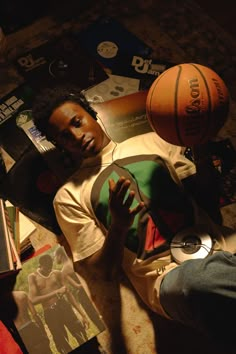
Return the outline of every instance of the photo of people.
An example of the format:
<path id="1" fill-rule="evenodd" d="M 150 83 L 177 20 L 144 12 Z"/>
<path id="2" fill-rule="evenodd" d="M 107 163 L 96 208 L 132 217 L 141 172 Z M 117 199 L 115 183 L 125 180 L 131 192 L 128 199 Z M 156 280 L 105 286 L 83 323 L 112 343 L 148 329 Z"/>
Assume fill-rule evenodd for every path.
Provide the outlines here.
<path id="1" fill-rule="evenodd" d="M 18 274 L 16 284 L 12 294 L 18 309 L 18 313 L 14 321 L 16 327 L 29 353 L 35 354 L 40 353 L 51 354 L 65 354 L 70 352 L 84 343 L 105 329 L 102 321 L 100 317 L 81 284 L 78 275 L 74 272 L 72 264 L 63 247 L 58 245 L 37 256 L 32 258 L 24 263 L 21 272 Z"/>

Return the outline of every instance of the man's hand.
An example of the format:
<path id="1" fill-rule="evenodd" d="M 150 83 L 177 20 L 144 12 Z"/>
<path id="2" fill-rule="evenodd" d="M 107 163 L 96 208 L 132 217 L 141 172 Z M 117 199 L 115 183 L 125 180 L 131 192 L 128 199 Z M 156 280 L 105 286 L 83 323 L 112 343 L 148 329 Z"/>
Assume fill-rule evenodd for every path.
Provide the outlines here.
<path id="1" fill-rule="evenodd" d="M 130 208 L 133 202 L 135 196 L 135 192 L 131 190 L 128 194 L 127 193 L 131 184 L 129 179 L 127 179 L 124 177 L 120 177 L 118 181 L 116 182 L 112 179 L 109 180 L 109 208 L 111 213 L 112 219 L 112 224 L 114 224 L 125 229 L 129 229 L 133 222 L 135 217 L 141 210 L 144 206 L 143 202 L 138 203 L 134 208 Z"/>
<path id="2" fill-rule="evenodd" d="M 84 264 L 93 266 L 93 274 L 97 273 L 104 280 L 112 280 L 119 276 L 123 258 L 124 249 L 124 245 L 127 233 L 133 222 L 135 217 L 141 210 L 144 206 L 144 202 L 139 202 L 135 207 L 131 208 L 135 196 L 135 192 L 131 190 L 129 192 L 130 184 L 130 180 L 124 177 L 120 177 L 116 183 L 113 179 L 109 179 L 109 208 L 111 215 L 111 224 L 110 226 L 102 248 L 94 254 L 81 263 L 83 270 L 85 268 Z M 81 272 L 80 268 L 77 268 L 78 272 Z"/>
<path id="3" fill-rule="evenodd" d="M 60 288 L 56 290 L 56 293 L 59 295 L 63 295 L 67 293 L 67 289 L 66 286 L 64 286 L 60 287 Z"/>

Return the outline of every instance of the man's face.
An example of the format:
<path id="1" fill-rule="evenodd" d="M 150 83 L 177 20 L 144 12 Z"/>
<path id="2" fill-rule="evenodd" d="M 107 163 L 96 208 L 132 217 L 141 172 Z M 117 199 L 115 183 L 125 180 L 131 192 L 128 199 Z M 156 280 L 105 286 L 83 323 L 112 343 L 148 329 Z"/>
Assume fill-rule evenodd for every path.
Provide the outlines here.
<path id="1" fill-rule="evenodd" d="M 78 104 L 73 102 L 65 102 L 53 111 L 53 112 L 49 119 L 49 127 L 48 131 L 49 135 L 57 144 L 59 146 L 75 156 L 85 158 L 93 156 L 100 152 L 107 142 L 106 136 L 100 126 L 90 114 Z"/>
<path id="2" fill-rule="evenodd" d="M 45 276 L 49 275 L 52 269 L 53 264 L 53 260 L 50 258 L 46 258 L 48 259 L 44 259 L 42 263 L 41 261 L 40 268 L 41 273 L 45 275 Z"/>

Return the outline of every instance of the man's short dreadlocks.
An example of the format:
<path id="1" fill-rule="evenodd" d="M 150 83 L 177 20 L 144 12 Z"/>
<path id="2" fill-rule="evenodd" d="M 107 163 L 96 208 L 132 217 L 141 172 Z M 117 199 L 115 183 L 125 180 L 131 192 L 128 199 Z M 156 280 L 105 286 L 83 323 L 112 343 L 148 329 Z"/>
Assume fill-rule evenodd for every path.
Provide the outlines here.
<path id="1" fill-rule="evenodd" d="M 81 89 L 73 85 L 62 85 L 60 86 L 44 88 L 37 94 L 32 107 L 32 114 L 34 123 L 37 128 L 43 135 L 47 136 L 47 131 L 49 118 L 54 110 L 62 104 L 68 101 L 72 102 L 77 103 L 81 106 L 95 119 L 97 119 L 97 114 L 90 105 L 85 96 L 81 93 Z"/>

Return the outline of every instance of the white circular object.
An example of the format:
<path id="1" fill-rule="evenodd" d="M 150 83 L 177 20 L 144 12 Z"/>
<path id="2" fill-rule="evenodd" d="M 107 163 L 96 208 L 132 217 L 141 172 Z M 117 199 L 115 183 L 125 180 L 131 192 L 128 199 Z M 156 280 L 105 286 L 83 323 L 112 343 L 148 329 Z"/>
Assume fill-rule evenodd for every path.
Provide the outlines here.
<path id="1" fill-rule="evenodd" d="M 100 43 L 99 43 L 97 47 L 97 52 L 101 57 L 106 58 L 112 58 L 116 56 L 118 51 L 118 46 L 113 42 L 108 41 L 104 41 Z"/>
<path id="2" fill-rule="evenodd" d="M 210 235 L 204 231 L 204 227 L 196 225 L 198 226 L 190 228 L 184 230 L 176 234 L 172 240 L 170 247 L 171 251 L 172 258 L 179 264 L 187 260 L 192 259 L 206 258 L 212 251 L 213 244 L 212 239 Z"/>

